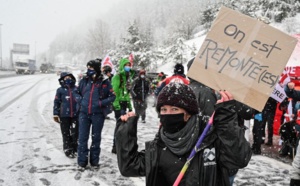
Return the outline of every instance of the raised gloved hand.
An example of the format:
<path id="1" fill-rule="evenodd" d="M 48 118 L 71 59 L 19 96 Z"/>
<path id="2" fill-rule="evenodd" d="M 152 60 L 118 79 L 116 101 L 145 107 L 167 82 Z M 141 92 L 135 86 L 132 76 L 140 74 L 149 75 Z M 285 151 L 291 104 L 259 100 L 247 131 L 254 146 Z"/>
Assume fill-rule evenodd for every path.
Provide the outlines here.
<path id="1" fill-rule="evenodd" d="M 290 186 L 300 186 L 300 180 L 296 180 L 292 179 L 290 181 Z"/>
<path id="2" fill-rule="evenodd" d="M 116 119 L 120 118 L 121 114 L 121 110 L 114 110 L 115 116 Z"/>
<path id="3" fill-rule="evenodd" d="M 53 118 L 55 122 L 60 123 L 60 119 L 59 116 L 55 115 L 54 114 Z"/>
<path id="4" fill-rule="evenodd" d="M 120 104 L 121 110 L 126 110 L 128 105 L 127 101 L 120 101 Z"/>

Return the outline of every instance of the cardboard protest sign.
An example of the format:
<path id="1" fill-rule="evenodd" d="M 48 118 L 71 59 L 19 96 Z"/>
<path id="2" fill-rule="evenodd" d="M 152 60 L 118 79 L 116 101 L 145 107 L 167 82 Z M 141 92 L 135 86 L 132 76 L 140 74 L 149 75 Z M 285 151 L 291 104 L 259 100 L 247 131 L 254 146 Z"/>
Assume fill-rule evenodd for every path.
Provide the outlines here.
<path id="1" fill-rule="evenodd" d="M 225 7 L 222 7 L 219 12 L 218 15 L 206 37 L 193 63 L 188 72 L 188 77 L 192 78 L 216 90 L 227 90 L 231 92 L 235 99 L 257 110 L 261 111 L 280 78 L 282 72 L 297 42 L 296 39 L 262 22 Z"/>

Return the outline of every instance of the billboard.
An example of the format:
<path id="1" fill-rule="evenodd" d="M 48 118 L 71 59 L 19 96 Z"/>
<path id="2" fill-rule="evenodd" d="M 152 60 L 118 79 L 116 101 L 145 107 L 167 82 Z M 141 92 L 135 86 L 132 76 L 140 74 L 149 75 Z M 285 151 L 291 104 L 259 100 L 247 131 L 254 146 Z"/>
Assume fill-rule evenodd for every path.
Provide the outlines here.
<path id="1" fill-rule="evenodd" d="M 29 44 L 18 44 L 14 43 L 13 46 L 13 53 L 16 54 L 29 54 Z"/>

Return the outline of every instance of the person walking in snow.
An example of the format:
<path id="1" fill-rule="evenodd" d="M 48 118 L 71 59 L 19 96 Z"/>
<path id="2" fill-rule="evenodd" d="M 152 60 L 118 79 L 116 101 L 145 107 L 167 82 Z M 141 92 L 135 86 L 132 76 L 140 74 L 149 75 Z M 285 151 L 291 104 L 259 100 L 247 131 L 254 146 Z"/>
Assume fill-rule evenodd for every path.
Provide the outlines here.
<path id="1" fill-rule="evenodd" d="M 78 153 L 78 157 L 77 161 L 80 168 L 85 168 L 88 164 L 88 159 L 92 168 L 99 168 L 100 154 L 101 149 L 100 147 L 101 139 L 101 135 L 104 122 L 106 116 L 109 112 L 109 107 L 112 103 L 114 101 L 115 97 L 111 84 L 109 80 L 103 78 L 100 68 L 101 64 L 99 60 L 92 60 L 87 63 L 87 71 L 86 76 L 80 81 L 76 95 L 76 99 L 80 108 L 79 119 L 79 138 Z M 89 150 L 88 146 L 88 142 L 90 135 L 90 129 L 91 131 L 91 136 L 92 142 Z"/>
<path id="2" fill-rule="evenodd" d="M 153 107 L 157 106 L 156 105 L 157 95 L 155 95 L 155 91 L 158 86 L 160 86 L 161 82 L 165 79 L 166 79 L 166 74 L 165 76 L 164 72 L 160 72 L 157 76 L 157 78 L 153 80 L 152 80 L 151 84 L 151 88 L 153 95 L 154 98 L 153 103 Z"/>
<path id="3" fill-rule="evenodd" d="M 141 116 L 142 122 L 143 123 L 145 123 L 147 104 L 147 98 L 149 94 L 150 88 L 150 82 L 146 77 L 146 71 L 144 70 L 140 70 L 139 73 L 138 77 L 133 81 L 132 85 L 131 94 L 133 101 L 134 108 L 136 113 L 138 117 Z"/>
<path id="4" fill-rule="evenodd" d="M 66 72 L 62 72 L 58 80 L 61 86 L 57 89 L 54 101 L 53 114 L 54 121 L 60 124 L 63 142 L 63 149 L 66 156 L 70 158 L 76 158 L 77 149 L 78 131 L 76 101 L 71 92 L 77 87 L 75 86 L 76 80 L 72 73 Z"/>
<path id="5" fill-rule="evenodd" d="M 187 85 L 180 83 L 171 83 L 163 88 L 157 99 L 156 109 L 160 116 L 160 120 L 161 126 L 154 140 L 145 143 L 146 149 L 142 151 L 137 151 L 138 147 L 137 142 L 137 118 L 133 112 L 131 112 L 121 117 L 118 124 L 116 139 L 117 154 L 119 170 L 123 176 L 146 176 L 146 186 L 159 186 L 172 185 L 175 181 L 183 166 L 186 162 L 187 158 L 194 147 L 199 137 L 202 133 L 206 125 L 203 121 L 203 117 L 198 115 L 198 105 L 196 97 L 192 89 Z M 188 186 L 194 185 L 207 186 L 229 186 L 228 170 L 244 168 L 249 163 L 252 154 L 249 142 L 245 140 L 243 129 L 237 125 L 237 113 L 234 109 L 236 102 L 228 91 L 220 91 L 222 99 L 216 106 L 213 124 L 191 162 L 180 184 Z"/>
<path id="6" fill-rule="evenodd" d="M 132 111 L 132 107 L 130 95 L 130 91 L 132 86 L 132 82 L 135 75 L 135 71 L 131 68 L 131 64 L 129 60 L 129 59 L 124 58 L 120 60 L 119 71 L 113 78 L 112 81 L 113 90 L 114 90 L 116 97 L 115 101 L 113 103 L 113 107 L 115 114 L 115 118 L 117 122 L 120 117 L 121 115 L 125 114 L 127 110 Z M 111 153 L 116 153 L 115 142 L 115 133 L 114 131 L 113 145 Z"/>

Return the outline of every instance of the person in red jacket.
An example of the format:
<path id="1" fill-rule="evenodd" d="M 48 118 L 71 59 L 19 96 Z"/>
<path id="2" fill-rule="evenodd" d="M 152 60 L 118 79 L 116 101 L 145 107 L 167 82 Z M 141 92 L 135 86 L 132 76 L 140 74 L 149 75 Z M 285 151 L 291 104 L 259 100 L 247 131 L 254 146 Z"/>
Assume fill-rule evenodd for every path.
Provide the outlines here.
<path id="1" fill-rule="evenodd" d="M 167 85 L 172 82 L 175 83 L 182 83 L 187 85 L 191 82 L 186 78 L 186 75 L 184 73 L 184 66 L 182 64 L 178 63 L 177 63 L 174 68 L 174 74 L 171 76 L 167 78 L 160 82 L 160 83 L 156 89 L 155 92 L 155 96 L 159 96 L 158 95 L 163 88 Z"/>

